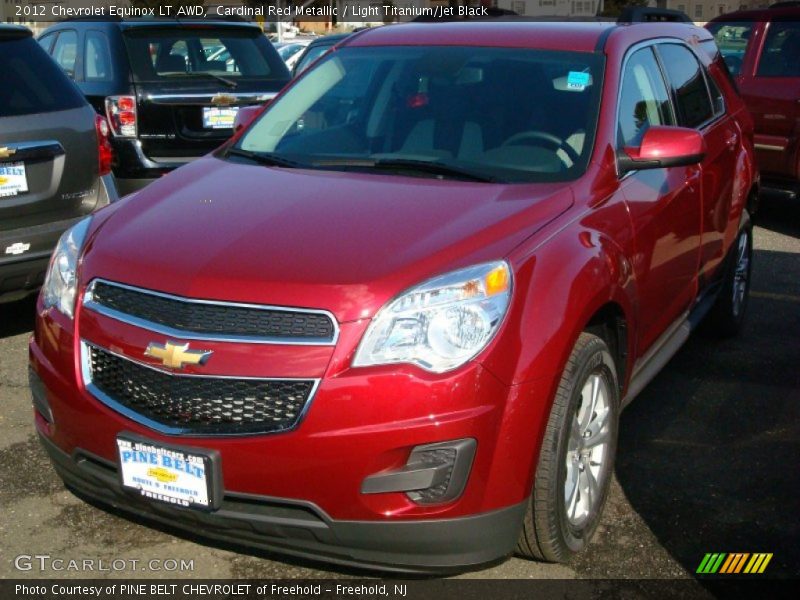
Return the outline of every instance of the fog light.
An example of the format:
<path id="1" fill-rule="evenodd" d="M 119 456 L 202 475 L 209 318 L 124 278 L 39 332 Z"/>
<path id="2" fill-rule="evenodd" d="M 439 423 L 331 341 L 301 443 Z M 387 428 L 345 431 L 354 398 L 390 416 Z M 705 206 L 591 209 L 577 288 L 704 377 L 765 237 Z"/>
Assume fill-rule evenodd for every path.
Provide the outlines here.
<path id="1" fill-rule="evenodd" d="M 410 499 L 419 504 L 436 504 L 452 501 L 462 494 L 468 478 L 476 448 L 476 442 L 473 438 L 418 446 L 413 449 L 405 466 L 399 470 L 376 474 L 366 478 L 362 484 L 361 492 L 365 494 L 396 492 L 405 492 Z"/>

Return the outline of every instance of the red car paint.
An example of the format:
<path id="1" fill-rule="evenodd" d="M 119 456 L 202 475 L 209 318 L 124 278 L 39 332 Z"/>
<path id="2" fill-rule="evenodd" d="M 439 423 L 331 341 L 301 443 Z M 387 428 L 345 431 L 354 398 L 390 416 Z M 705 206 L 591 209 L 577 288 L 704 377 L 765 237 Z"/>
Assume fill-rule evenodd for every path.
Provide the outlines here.
<path id="1" fill-rule="evenodd" d="M 778 61 L 785 60 L 792 65 L 796 65 L 800 56 L 800 6 L 733 12 L 712 20 L 707 26 L 712 32 L 717 32 L 726 24 L 742 24 L 751 26 L 743 55 L 734 57 L 733 71 L 738 88 L 754 120 L 755 133 L 754 138 L 757 162 L 763 177 L 764 184 L 770 187 L 800 193 L 800 69 L 782 69 Z M 784 27 L 793 31 L 793 47 L 787 49 L 770 42 Z M 781 52 L 769 52 L 770 47 Z"/>
<path id="2" fill-rule="evenodd" d="M 164 336 L 85 310 L 79 299 L 74 322 L 41 304 L 30 352 L 32 368 L 45 384 L 54 426 L 37 413 L 38 431 L 67 454 L 78 448 L 114 463 L 117 433 L 132 432 L 159 443 L 211 448 L 220 452 L 224 490 L 313 503 L 331 520 L 391 522 L 464 517 L 516 505 L 529 497 L 541 439 L 559 378 L 578 335 L 592 319 L 612 308 L 626 321 L 626 346 L 621 353 L 626 388 L 636 365 L 671 324 L 694 305 L 705 285 L 717 278 L 757 181 L 745 107 L 719 67 L 697 44 L 709 34 L 689 25 L 519 24 L 459 24 L 391 26 L 351 37 L 343 47 L 402 45 L 469 45 L 605 52 L 606 64 L 597 134 L 590 164 L 583 176 L 569 183 L 491 184 L 343 172 L 272 168 L 232 163 L 211 155 L 192 163 L 98 214 L 92 223 L 79 269 L 80 294 L 97 277 L 184 297 L 330 310 L 341 331 L 335 346 L 255 346 L 245 343 L 203 342 L 216 356 L 207 366 L 188 366 L 186 372 L 240 376 L 319 377 L 322 383 L 300 427 L 287 433 L 229 438 L 163 435 L 123 416 L 92 397 L 83 387 L 78 354 L 79 337 L 141 361 L 147 344 Z M 351 367 L 353 355 L 372 318 L 381 307 L 408 287 L 454 269 L 500 259 L 508 261 L 515 281 L 511 303 L 499 333 L 477 357 L 453 371 L 438 376 L 411 365 Z M 617 101 L 624 57 L 632 46 L 654 37 L 687 40 L 721 89 L 727 106 L 726 114 L 701 130 L 707 152 L 701 164 L 618 176 L 615 147 Z M 363 495 L 359 487 L 369 475 L 402 467 L 416 445 L 465 438 L 477 439 L 477 450 L 465 491 L 457 500 L 439 505 L 419 505 L 402 493 Z"/>

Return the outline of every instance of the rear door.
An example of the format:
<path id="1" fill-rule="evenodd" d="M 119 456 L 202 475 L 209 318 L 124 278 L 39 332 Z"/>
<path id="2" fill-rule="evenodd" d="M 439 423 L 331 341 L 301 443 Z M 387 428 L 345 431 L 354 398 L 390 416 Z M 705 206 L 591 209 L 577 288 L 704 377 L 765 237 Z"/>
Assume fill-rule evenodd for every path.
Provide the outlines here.
<path id="1" fill-rule="evenodd" d="M 678 125 L 698 130 L 705 138 L 707 151 L 701 166 L 701 182 L 702 192 L 699 197 L 702 208 L 702 249 L 699 270 L 702 276 L 715 273 L 718 266 L 724 258 L 725 244 L 724 236 L 727 229 L 733 195 L 734 177 L 737 167 L 741 133 L 735 121 L 729 117 L 721 91 L 697 56 L 684 43 L 658 43 L 657 48 L 661 63 L 671 89 L 672 98 L 677 110 Z M 710 63 L 707 52 L 703 59 Z"/>
<path id="2" fill-rule="evenodd" d="M 0 54 L 3 58 L 3 67 L 0 71 L 0 232 L 80 216 L 92 209 L 83 205 L 96 200 L 98 160 L 94 113 L 75 86 L 30 35 L 13 37 L 0 31 Z"/>
<path id="3" fill-rule="evenodd" d="M 132 27 L 125 30 L 124 35 L 137 95 L 137 136 L 141 141 L 145 155 L 156 162 L 182 162 L 208 153 L 231 136 L 234 116 L 238 107 L 261 103 L 273 97 L 289 80 L 289 72 L 259 28 L 224 25 L 184 25 L 177 27 Z"/>
<path id="4" fill-rule="evenodd" d="M 760 169 L 764 176 L 778 179 L 798 177 L 800 122 L 800 17 L 795 21 L 778 21 L 765 24 L 765 33 L 758 41 L 758 52 L 751 76 L 743 77 L 740 83 L 740 90 L 754 118 L 755 132 L 755 146 Z"/>

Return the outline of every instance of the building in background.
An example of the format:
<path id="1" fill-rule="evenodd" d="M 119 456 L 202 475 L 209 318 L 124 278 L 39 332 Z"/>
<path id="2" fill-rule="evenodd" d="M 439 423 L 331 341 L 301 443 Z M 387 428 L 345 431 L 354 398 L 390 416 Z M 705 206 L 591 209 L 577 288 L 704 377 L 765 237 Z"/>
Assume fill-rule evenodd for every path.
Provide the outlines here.
<path id="1" fill-rule="evenodd" d="M 520 15 L 532 17 L 548 17 L 552 16 L 565 17 L 589 17 L 597 15 L 603 9 L 603 0 L 497 0 L 496 7 L 513 11 Z"/>
<path id="2" fill-rule="evenodd" d="M 679 10 L 685 13 L 697 23 L 704 23 L 720 15 L 740 10 L 745 10 L 761 8 L 766 8 L 777 0 L 661 0 L 657 0 L 656 6 L 661 7 Z"/>

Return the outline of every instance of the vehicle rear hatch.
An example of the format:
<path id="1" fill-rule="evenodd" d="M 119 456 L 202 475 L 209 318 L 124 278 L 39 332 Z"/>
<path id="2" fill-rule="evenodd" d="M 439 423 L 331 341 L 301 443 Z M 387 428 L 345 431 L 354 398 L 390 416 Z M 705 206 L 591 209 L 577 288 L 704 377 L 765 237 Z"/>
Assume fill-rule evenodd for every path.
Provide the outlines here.
<path id="1" fill-rule="evenodd" d="M 233 116 L 238 107 L 261 103 L 273 97 L 290 79 L 289 73 L 277 53 L 258 27 L 234 23 L 172 23 L 131 24 L 123 29 L 137 98 L 137 136 L 147 157 L 155 162 L 178 163 L 206 154 L 224 142 L 232 133 Z"/>
<path id="2" fill-rule="evenodd" d="M 13 34 L 13 30 L 0 28 L 0 54 L 3 58 L 3 68 L 0 74 L 0 238 L 4 231 L 26 228 L 79 217 L 93 209 L 97 196 L 98 150 L 94 112 L 75 86 L 39 46 L 28 33 Z"/>

